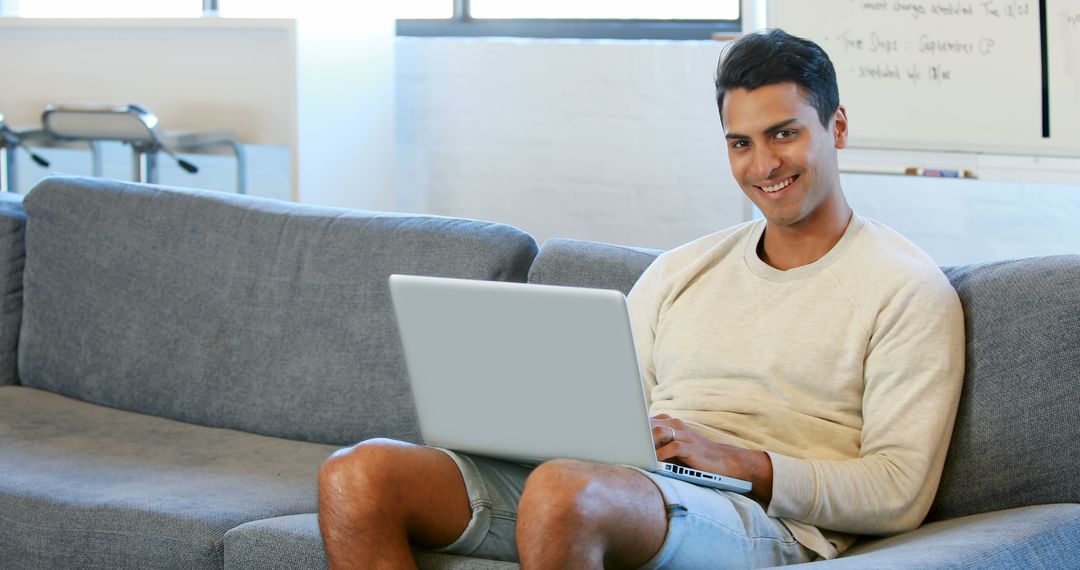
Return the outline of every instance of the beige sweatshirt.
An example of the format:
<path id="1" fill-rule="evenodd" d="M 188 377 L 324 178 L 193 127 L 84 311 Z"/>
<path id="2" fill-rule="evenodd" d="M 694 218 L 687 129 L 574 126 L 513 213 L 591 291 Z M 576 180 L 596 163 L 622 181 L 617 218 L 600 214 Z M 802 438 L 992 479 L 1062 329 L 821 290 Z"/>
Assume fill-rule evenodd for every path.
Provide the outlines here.
<path id="1" fill-rule="evenodd" d="M 927 513 L 936 492 L 956 412 L 964 366 L 963 316 L 957 295 L 935 263 L 913 244 L 882 224 L 854 216 L 843 236 L 827 255 L 809 265 L 782 272 L 762 262 L 755 251 L 767 222 L 758 220 L 718 232 L 661 255 L 629 293 L 631 317 L 651 414 L 666 413 L 688 422 L 712 441 L 768 452 L 774 469 L 773 494 L 767 513 L 784 521 L 798 541 L 825 558 L 834 558 L 854 541 L 854 534 L 888 535 L 916 528 Z"/>

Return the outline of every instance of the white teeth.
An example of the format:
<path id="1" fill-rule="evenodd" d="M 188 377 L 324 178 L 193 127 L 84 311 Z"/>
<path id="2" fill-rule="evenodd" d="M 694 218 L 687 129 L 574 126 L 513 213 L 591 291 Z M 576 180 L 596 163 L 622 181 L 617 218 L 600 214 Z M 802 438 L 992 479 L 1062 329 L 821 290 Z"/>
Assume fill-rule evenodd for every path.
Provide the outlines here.
<path id="1" fill-rule="evenodd" d="M 776 192 L 785 188 L 793 182 L 795 178 L 791 177 L 773 186 L 763 186 L 759 187 L 764 191 L 768 193 Z"/>

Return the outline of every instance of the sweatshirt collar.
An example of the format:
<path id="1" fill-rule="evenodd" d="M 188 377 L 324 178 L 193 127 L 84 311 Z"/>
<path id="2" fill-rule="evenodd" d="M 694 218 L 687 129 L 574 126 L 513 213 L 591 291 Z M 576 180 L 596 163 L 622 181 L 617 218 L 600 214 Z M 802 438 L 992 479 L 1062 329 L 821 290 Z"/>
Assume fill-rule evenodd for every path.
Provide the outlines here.
<path id="1" fill-rule="evenodd" d="M 850 247 L 855 237 L 864 226 L 864 222 L 857 214 L 853 213 L 845 231 L 838 242 L 823 256 L 812 263 L 787 270 L 779 270 L 767 264 L 761 260 L 757 253 L 757 246 L 762 238 L 767 225 L 767 220 L 762 219 L 755 223 L 753 227 L 746 237 L 743 245 L 744 260 L 749 270 L 756 275 L 767 280 L 778 282 L 792 281 L 807 278 L 827 268 L 843 255 Z"/>

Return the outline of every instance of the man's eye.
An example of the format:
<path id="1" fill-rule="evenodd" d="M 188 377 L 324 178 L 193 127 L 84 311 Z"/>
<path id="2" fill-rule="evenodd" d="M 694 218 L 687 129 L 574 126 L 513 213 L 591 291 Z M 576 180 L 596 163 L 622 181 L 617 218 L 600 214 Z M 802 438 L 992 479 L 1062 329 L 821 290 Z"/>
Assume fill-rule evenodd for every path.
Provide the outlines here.
<path id="1" fill-rule="evenodd" d="M 738 140 L 731 143 L 731 148 L 736 149 L 744 148 L 750 145 L 749 144 L 748 141 L 742 140 Z"/>
<path id="2" fill-rule="evenodd" d="M 793 137 L 797 132 L 793 130 L 781 130 L 776 133 L 775 138 L 780 139 L 785 139 Z"/>

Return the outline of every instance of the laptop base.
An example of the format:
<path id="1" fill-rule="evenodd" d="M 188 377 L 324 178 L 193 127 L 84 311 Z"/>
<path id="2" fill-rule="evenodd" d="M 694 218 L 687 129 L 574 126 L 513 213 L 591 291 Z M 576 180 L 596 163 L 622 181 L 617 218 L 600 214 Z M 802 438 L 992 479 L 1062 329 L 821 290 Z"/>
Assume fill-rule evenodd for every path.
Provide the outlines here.
<path id="1" fill-rule="evenodd" d="M 735 478 L 723 476 L 670 463 L 659 462 L 660 469 L 654 472 L 673 478 L 694 484 L 726 491 L 730 491 L 744 494 L 751 492 L 752 486 L 750 482 Z"/>

